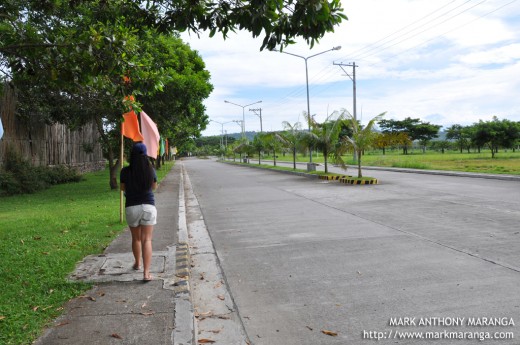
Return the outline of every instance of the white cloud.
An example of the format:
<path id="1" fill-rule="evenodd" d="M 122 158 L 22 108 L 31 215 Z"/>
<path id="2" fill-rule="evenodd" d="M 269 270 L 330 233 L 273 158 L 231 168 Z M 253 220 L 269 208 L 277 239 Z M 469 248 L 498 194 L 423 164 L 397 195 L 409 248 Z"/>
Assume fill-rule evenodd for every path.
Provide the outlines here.
<path id="1" fill-rule="evenodd" d="M 507 45 L 484 51 L 480 51 L 472 52 L 459 58 L 462 63 L 473 65 L 505 64 L 509 63 L 513 63 L 516 61 L 520 61 L 520 43 L 513 44 Z"/>
<path id="2" fill-rule="evenodd" d="M 520 90 L 520 82 L 516 80 L 520 73 L 520 2 L 505 0 L 470 2 L 463 0 L 437 2 L 424 0 L 395 0 L 387 1 L 365 0 L 343 0 L 343 6 L 349 19 L 332 33 L 326 35 L 312 51 L 303 42 L 287 47 L 285 51 L 304 56 L 309 56 L 339 45 L 343 48 L 308 59 L 311 113 L 317 114 L 317 119 L 325 118 L 326 113 L 345 108 L 352 112 L 352 82 L 335 63 L 356 61 L 358 114 L 367 119 L 388 110 L 387 118 L 419 117 L 437 124 L 470 123 L 496 115 L 520 121 L 520 108 L 516 100 Z M 208 116 L 216 121 L 225 122 L 242 118 L 242 108 L 223 103 L 225 99 L 238 104 L 248 104 L 262 99 L 264 130 L 279 130 L 283 121 L 296 122 L 306 108 L 305 69 L 304 59 L 275 52 L 259 51 L 261 39 L 253 39 L 249 32 L 238 32 L 224 41 L 217 35 L 210 39 L 204 33 L 199 40 L 193 34 L 189 39 L 184 33 L 183 38 L 201 54 L 212 77 L 214 92 L 206 102 Z M 260 130 L 259 119 L 245 108 L 246 130 Z M 204 134 L 220 134 L 221 125 L 212 122 Z M 239 132 L 240 128 L 236 123 L 225 124 L 227 132 Z"/>

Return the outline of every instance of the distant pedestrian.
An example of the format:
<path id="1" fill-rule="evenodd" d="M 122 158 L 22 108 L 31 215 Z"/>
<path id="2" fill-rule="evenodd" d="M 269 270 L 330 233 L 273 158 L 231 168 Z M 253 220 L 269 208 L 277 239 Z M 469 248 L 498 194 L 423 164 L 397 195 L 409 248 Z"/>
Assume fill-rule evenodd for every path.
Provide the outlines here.
<path id="1" fill-rule="evenodd" d="M 129 161 L 129 166 L 122 168 L 120 175 L 120 180 L 121 190 L 125 192 L 126 201 L 125 206 L 126 219 L 131 231 L 132 239 L 132 250 L 134 257 L 134 263 L 133 268 L 136 270 L 140 269 L 142 255 L 143 273 L 143 281 L 152 281 L 150 270 L 152 255 L 152 236 L 155 223 L 156 225 L 157 213 L 153 191 L 157 188 L 157 175 L 147 155 L 146 146 L 140 142 L 133 145 Z"/>

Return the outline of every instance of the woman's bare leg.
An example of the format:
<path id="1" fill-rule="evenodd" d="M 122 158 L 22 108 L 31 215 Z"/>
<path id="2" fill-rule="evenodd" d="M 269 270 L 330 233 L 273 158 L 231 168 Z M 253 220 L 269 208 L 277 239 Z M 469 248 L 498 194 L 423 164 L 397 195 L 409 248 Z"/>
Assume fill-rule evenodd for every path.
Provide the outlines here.
<path id="1" fill-rule="evenodd" d="M 141 260 L 142 238 L 142 226 L 137 226 L 139 227 L 130 227 L 130 229 L 132 236 L 132 250 L 134 258 L 134 269 L 138 269 L 140 266 Z"/>
<path id="2" fill-rule="evenodd" d="M 143 271 L 144 279 L 147 280 L 151 278 L 150 272 L 150 268 L 152 259 L 152 245 L 153 225 L 141 225 L 141 242 L 142 246 L 143 266 Z"/>

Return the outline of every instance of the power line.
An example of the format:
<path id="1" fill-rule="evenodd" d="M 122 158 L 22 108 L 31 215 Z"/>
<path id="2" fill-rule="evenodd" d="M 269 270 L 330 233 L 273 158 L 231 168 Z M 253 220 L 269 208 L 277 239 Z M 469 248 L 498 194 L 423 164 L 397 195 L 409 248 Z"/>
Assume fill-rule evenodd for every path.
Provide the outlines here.
<path id="1" fill-rule="evenodd" d="M 389 46 L 384 47 L 376 52 L 369 54 L 368 53 L 379 47 L 386 45 L 404 36 L 420 29 L 469 3 L 469 0 L 453 8 L 413 29 L 407 31 L 391 40 L 386 40 L 393 36 L 431 16 L 454 3 L 454 0 L 438 8 L 417 20 L 376 41 L 357 50 L 353 53 L 364 52 L 355 59 L 363 61 L 369 57 L 380 53 L 432 29 L 432 25 L 421 31 L 399 41 Z M 454 28 L 434 36 L 400 52 L 389 57 L 394 57 L 432 41 L 449 33 L 457 30 L 473 22 L 500 10 L 518 0 L 513 0 L 505 4 L 476 18 Z M 320 71 L 312 75 L 313 85 L 310 89 L 314 95 L 320 94 L 326 90 L 330 89 L 333 85 L 317 85 L 323 80 L 331 79 L 334 73 L 329 66 L 324 66 Z M 268 103 L 274 107 L 279 107 L 290 102 L 290 96 L 300 96 L 304 91 L 304 86 L 293 89 L 285 96 L 281 97 L 278 101 Z M 436 27 L 449 21 L 478 6 L 488 0 L 483 0 L 478 3 L 464 9 L 436 24 Z M 367 66 L 373 66 L 378 63 L 373 63 Z"/>

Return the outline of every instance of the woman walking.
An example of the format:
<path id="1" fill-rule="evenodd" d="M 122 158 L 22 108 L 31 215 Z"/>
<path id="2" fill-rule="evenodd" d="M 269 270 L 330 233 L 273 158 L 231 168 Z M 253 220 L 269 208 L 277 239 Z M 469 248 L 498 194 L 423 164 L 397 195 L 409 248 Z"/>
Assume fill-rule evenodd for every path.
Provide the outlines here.
<path id="1" fill-rule="evenodd" d="M 141 143 L 136 143 L 132 148 L 128 166 L 122 169 L 120 175 L 120 180 L 121 190 L 125 192 L 126 201 L 125 206 L 126 219 L 130 229 L 132 237 L 132 250 L 134 257 L 134 263 L 133 268 L 136 270 L 140 269 L 142 256 L 143 272 L 143 282 L 151 281 L 150 269 L 152 257 L 152 240 L 153 228 L 156 223 L 157 215 L 153 191 L 157 186 L 157 178 L 155 170 L 147 156 L 146 146 Z"/>

